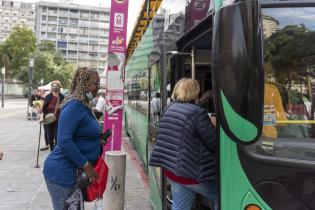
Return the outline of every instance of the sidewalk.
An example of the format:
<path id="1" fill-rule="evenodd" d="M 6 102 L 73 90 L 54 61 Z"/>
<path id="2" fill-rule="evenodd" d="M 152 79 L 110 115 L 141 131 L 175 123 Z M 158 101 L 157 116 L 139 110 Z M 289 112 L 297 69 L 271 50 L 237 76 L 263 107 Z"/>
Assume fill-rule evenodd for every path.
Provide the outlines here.
<path id="1" fill-rule="evenodd" d="M 39 161 L 40 169 L 35 168 L 39 129 L 39 125 L 37 121 L 30 121 L 26 120 L 26 115 L 27 99 L 9 99 L 5 101 L 5 108 L 0 108 L 0 149 L 4 154 L 3 158 L 0 162 L 0 210 L 52 210 L 51 202 L 43 179 L 42 170 L 43 163 L 49 151 L 40 152 Z M 127 154 L 125 197 L 125 210 L 150 210 L 149 193 L 145 183 L 146 178 L 138 161 L 135 153 L 128 144 L 124 140 L 123 147 Z M 87 203 L 86 210 L 93 210 L 93 203 Z M 41 141 L 43 146 L 44 139 L 42 131 Z"/>

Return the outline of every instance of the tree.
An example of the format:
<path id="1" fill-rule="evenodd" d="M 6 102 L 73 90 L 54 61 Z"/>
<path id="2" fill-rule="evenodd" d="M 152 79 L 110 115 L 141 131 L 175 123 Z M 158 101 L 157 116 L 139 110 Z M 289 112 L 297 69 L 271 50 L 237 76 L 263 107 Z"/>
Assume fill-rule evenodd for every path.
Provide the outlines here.
<path id="1" fill-rule="evenodd" d="M 15 27 L 14 27 L 11 33 L 4 43 L 2 44 L 1 48 L 2 48 L 0 57 L 5 59 L 7 63 L 10 63 L 7 68 L 7 75 L 9 78 L 13 78 L 17 76 L 20 72 L 21 71 L 21 67 L 24 66 L 28 65 L 30 55 L 35 51 L 36 47 L 36 39 L 34 34 L 31 29 L 30 29 L 25 26 L 17 26 Z"/>
<path id="2" fill-rule="evenodd" d="M 56 48 L 54 42 L 48 40 L 44 40 L 37 46 L 39 47 L 37 47 L 39 51 L 45 52 L 49 52 L 53 53 L 56 52 Z"/>
<path id="3" fill-rule="evenodd" d="M 300 25 L 289 25 L 278 31 L 265 40 L 265 59 L 266 63 L 272 64 L 272 67 L 267 68 L 269 73 L 271 72 L 274 76 L 277 83 L 286 84 L 288 89 L 288 94 L 291 94 L 291 91 L 293 84 L 301 84 L 301 82 L 305 82 L 307 79 L 307 74 L 313 73 L 311 71 L 314 70 L 309 68 L 304 61 L 308 60 L 312 60 L 315 53 L 314 47 L 315 33 L 310 31 L 302 24 Z"/>
<path id="4" fill-rule="evenodd" d="M 45 84 L 51 81 L 55 80 L 59 80 L 64 88 L 69 88 L 70 84 L 70 79 L 74 70 L 74 66 L 65 61 L 63 57 L 61 52 L 55 50 L 55 46 L 53 42 L 48 41 L 44 41 L 38 45 L 36 50 L 33 54 L 34 59 L 33 78 L 33 89 L 39 86 L 42 79 Z M 17 76 L 20 80 L 26 83 L 28 82 L 28 73 L 29 69 L 28 66 L 24 66 L 21 71 L 21 73 Z"/>

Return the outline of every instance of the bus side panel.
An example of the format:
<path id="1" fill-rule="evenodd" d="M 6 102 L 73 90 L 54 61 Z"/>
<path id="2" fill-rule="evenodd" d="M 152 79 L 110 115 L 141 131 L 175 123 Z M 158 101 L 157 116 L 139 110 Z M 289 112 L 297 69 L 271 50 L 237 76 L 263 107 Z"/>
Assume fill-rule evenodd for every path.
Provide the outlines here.
<path id="1" fill-rule="evenodd" d="M 135 132 L 135 120 L 132 115 L 133 111 L 134 110 L 127 105 L 124 106 L 125 118 L 125 126 L 126 132 L 129 136 L 132 143 L 134 144 L 136 130 Z"/>
<path id="2" fill-rule="evenodd" d="M 135 147 L 138 154 L 146 167 L 148 161 L 147 158 L 147 154 L 146 150 L 147 144 L 147 136 L 148 118 L 142 114 L 135 110 L 127 106 L 125 106 L 126 117 L 127 119 L 126 120 L 128 127 L 126 127 L 126 130 L 130 136 L 131 141 Z"/>
<path id="3" fill-rule="evenodd" d="M 144 115 L 125 105 L 125 125 L 126 131 L 129 135 L 132 143 L 136 147 L 137 153 L 141 158 L 144 164 L 148 162 L 146 155 L 146 144 L 148 143 L 146 139 L 147 137 L 147 120 Z M 158 210 L 162 209 L 162 205 L 160 193 L 159 189 L 160 179 L 160 168 L 152 167 L 148 167 L 148 174 L 150 189 L 150 200 L 154 210 Z"/>
<path id="4" fill-rule="evenodd" d="M 241 165 L 238 155 L 236 143 L 233 142 L 227 135 L 220 126 L 220 167 L 221 201 L 221 210 L 235 210 L 239 209 L 242 210 L 249 204 L 255 204 L 261 207 L 262 210 L 272 210 L 260 197 L 254 189 L 244 172 Z"/>
<path id="5" fill-rule="evenodd" d="M 136 149 L 138 154 L 141 158 L 145 166 L 147 166 L 148 162 L 147 153 L 147 146 L 148 142 L 147 138 L 148 134 L 148 117 L 139 112 L 134 112 L 133 115 L 134 118 L 136 118 L 136 126 L 135 145 Z"/>
<path id="6" fill-rule="evenodd" d="M 152 206 L 154 210 L 161 210 L 162 208 L 162 204 L 161 195 L 159 189 L 160 187 L 158 186 L 160 182 L 160 177 L 157 175 L 160 174 L 160 168 L 153 167 L 149 167 L 148 178 L 149 178 L 150 192 L 150 199 Z"/>

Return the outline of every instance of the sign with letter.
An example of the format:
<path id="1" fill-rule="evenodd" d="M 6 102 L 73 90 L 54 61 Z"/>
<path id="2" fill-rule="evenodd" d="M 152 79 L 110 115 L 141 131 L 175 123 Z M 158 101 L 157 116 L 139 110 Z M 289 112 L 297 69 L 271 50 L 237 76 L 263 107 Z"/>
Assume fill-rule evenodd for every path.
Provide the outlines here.
<path id="1" fill-rule="evenodd" d="M 128 0 L 112 0 L 111 3 L 110 22 L 109 41 L 108 60 L 108 64 L 106 74 L 106 94 L 105 98 L 106 102 L 104 120 L 104 130 L 111 129 L 112 133 L 111 137 L 109 138 L 103 152 L 114 150 L 121 150 L 122 125 L 123 111 L 122 107 L 123 107 L 124 79 L 126 44 L 127 25 L 128 9 Z"/>

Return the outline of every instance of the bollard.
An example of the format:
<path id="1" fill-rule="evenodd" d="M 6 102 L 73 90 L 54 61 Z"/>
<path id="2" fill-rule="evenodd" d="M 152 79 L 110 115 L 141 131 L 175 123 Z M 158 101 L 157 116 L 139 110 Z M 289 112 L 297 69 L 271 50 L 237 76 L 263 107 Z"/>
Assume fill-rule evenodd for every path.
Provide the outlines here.
<path id="1" fill-rule="evenodd" d="M 103 196 L 103 209 L 110 210 L 123 210 L 124 208 L 125 194 L 125 186 L 126 164 L 126 153 L 122 151 L 109 151 L 105 153 L 105 161 L 108 166 L 109 170 L 108 178 L 105 192 Z"/>

